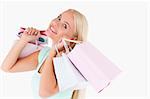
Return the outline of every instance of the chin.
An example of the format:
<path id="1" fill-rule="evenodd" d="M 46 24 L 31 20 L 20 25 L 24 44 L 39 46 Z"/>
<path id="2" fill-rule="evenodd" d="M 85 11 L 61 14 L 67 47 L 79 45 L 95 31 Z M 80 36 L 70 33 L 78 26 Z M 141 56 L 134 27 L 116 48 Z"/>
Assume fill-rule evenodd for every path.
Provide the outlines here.
<path id="1" fill-rule="evenodd" d="M 48 38 L 54 39 L 56 37 L 54 35 L 48 34 L 47 33 Z"/>

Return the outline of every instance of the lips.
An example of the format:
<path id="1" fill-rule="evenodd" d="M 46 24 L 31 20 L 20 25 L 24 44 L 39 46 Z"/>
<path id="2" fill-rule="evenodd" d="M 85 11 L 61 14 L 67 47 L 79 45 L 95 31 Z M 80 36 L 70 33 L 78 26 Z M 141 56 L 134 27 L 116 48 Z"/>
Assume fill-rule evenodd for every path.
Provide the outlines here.
<path id="1" fill-rule="evenodd" d="M 50 29 L 53 33 L 57 34 L 56 30 L 51 26 Z"/>
<path id="2" fill-rule="evenodd" d="M 51 26 L 46 30 L 45 34 L 47 35 L 51 34 L 51 33 L 56 35 L 57 33 L 55 29 Z"/>

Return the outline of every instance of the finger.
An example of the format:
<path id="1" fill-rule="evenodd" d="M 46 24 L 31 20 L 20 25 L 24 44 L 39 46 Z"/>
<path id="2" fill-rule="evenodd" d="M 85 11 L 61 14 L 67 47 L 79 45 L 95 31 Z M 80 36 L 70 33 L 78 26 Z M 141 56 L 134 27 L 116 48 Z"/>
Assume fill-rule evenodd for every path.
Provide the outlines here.
<path id="1" fill-rule="evenodd" d="M 31 27 L 31 31 L 30 35 L 33 35 L 34 31 L 35 31 L 33 27 Z"/>
<path id="2" fill-rule="evenodd" d="M 36 34 L 32 35 L 36 37 L 37 40 L 40 36 L 41 36 L 39 31 L 36 31 Z"/>
<path id="3" fill-rule="evenodd" d="M 35 37 L 38 33 L 38 31 L 35 31 L 33 34 Z"/>
<path id="4" fill-rule="evenodd" d="M 76 43 L 70 43 L 70 47 L 73 49 L 75 47 Z"/>
<path id="5" fill-rule="evenodd" d="M 29 26 L 28 30 L 28 34 L 31 35 L 31 28 Z"/>
<path id="6" fill-rule="evenodd" d="M 32 30 L 32 35 L 36 36 L 35 35 L 36 33 L 36 29 L 34 27 Z"/>
<path id="7" fill-rule="evenodd" d="M 65 49 L 61 51 L 64 53 L 67 51 Z"/>
<path id="8" fill-rule="evenodd" d="M 62 55 L 62 53 L 66 53 L 65 49 L 64 51 L 63 49 L 61 52 L 60 50 L 60 55 Z"/>
<path id="9" fill-rule="evenodd" d="M 30 28 L 29 27 L 24 31 L 27 32 L 28 35 Z"/>
<path id="10" fill-rule="evenodd" d="M 37 32 L 36 36 L 39 37 L 41 36 L 40 31 L 37 31 Z"/>
<path id="11" fill-rule="evenodd" d="M 35 34 L 36 36 L 40 35 L 40 31 L 38 30 L 36 30 Z"/>
<path id="12" fill-rule="evenodd" d="M 34 36 L 37 36 L 38 32 L 39 31 L 35 29 L 34 34 Z"/>
<path id="13" fill-rule="evenodd" d="M 62 55 L 63 51 L 60 51 L 60 55 Z"/>
<path id="14" fill-rule="evenodd" d="M 33 27 L 32 34 L 33 35 L 37 34 L 37 30 L 34 28 Z"/>
<path id="15" fill-rule="evenodd" d="M 62 50 L 64 45 L 63 46 L 63 42 L 61 42 L 57 44 L 57 48 L 60 50 Z"/>

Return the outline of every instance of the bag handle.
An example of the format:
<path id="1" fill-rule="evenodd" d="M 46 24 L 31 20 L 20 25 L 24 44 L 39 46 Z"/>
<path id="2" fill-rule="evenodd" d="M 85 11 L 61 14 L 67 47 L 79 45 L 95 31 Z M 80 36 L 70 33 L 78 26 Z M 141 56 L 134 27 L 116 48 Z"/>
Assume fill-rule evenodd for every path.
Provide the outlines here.
<path id="1" fill-rule="evenodd" d="M 69 49 L 73 50 L 72 49 L 71 47 L 68 48 L 66 41 L 75 43 L 79 44 L 83 42 L 82 41 L 70 40 L 71 39 L 62 38 L 62 40 L 64 47 L 66 51 L 66 53 L 69 53 Z M 56 45 L 55 46 L 54 45 L 55 49 L 59 56 L 60 56 L 60 54 Z"/>
<path id="2" fill-rule="evenodd" d="M 67 54 L 69 52 L 69 48 L 67 46 L 66 42 L 63 41 L 63 45 L 65 48 Z M 60 56 L 61 56 L 59 51 L 57 47 L 57 44 L 54 45 L 56 51 L 59 57 Z"/>
<path id="3" fill-rule="evenodd" d="M 63 38 L 62 40 L 75 43 L 82 43 L 83 41 L 70 40 L 70 39 Z"/>
<path id="4" fill-rule="evenodd" d="M 80 44 L 83 42 L 81 41 L 72 40 L 64 38 L 62 39 L 66 52 L 69 53 L 69 51 L 66 41 L 75 43 Z M 70 49 L 72 50 L 71 46 Z"/>
<path id="5" fill-rule="evenodd" d="M 56 45 L 54 45 L 55 49 L 59 56 L 60 56 L 60 54 Z"/>

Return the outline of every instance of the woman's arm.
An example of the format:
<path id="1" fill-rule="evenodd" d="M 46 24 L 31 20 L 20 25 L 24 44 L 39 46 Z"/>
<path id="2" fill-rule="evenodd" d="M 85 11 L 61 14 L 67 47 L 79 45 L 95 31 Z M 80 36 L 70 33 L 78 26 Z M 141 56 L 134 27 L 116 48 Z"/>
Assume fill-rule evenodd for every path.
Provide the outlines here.
<path id="1" fill-rule="evenodd" d="M 17 41 L 16 43 L 11 49 L 4 60 L 2 64 L 1 69 L 6 72 L 18 72 L 32 70 L 36 68 L 36 64 L 37 64 L 36 60 L 38 59 L 32 57 L 37 57 L 39 52 L 36 52 L 24 58 L 20 58 L 20 59 L 18 58 L 22 50 L 25 46 L 27 43 L 21 40 Z"/>
<path id="2" fill-rule="evenodd" d="M 39 95 L 42 97 L 46 97 L 51 96 L 58 92 L 58 87 L 55 76 L 53 62 L 52 60 L 53 58 L 56 54 L 55 50 L 52 48 L 47 59 L 46 60 L 43 65 L 43 67 L 41 75 L 40 87 L 39 91 Z"/>
<path id="3" fill-rule="evenodd" d="M 8 71 L 11 69 L 16 62 L 19 56 L 19 55 L 24 47 L 25 47 L 26 44 L 27 43 L 21 40 L 20 40 L 18 41 L 17 41 L 15 45 L 12 47 L 4 60 L 2 64 L 1 69 L 7 72 Z"/>
<path id="4" fill-rule="evenodd" d="M 18 59 L 20 58 L 18 58 L 21 52 L 25 46 L 29 41 L 34 40 L 37 38 L 37 33 L 35 36 L 35 32 L 39 32 L 38 31 L 32 28 L 28 28 L 28 30 L 24 32 L 20 40 L 17 41 L 17 42 L 11 49 L 4 60 L 1 67 L 2 70 L 8 72 L 16 72 L 25 71 L 32 70 L 36 68 L 37 61 L 37 57 L 39 52 L 36 52 L 24 58 Z"/>

